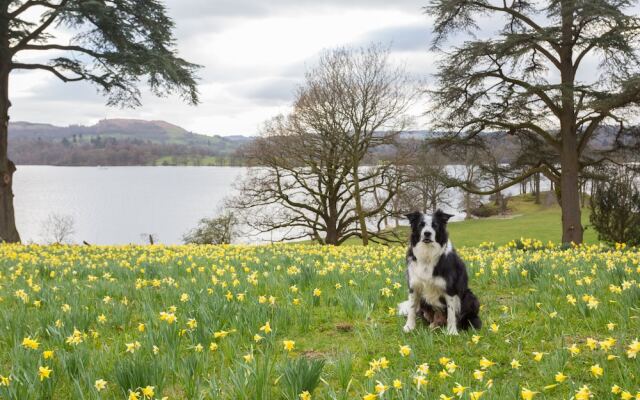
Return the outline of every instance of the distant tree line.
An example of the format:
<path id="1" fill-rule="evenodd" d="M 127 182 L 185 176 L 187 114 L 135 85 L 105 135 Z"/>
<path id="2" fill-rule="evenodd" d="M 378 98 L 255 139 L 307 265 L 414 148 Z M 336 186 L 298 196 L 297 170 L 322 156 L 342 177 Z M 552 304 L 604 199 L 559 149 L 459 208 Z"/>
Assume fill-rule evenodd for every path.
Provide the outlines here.
<path id="1" fill-rule="evenodd" d="M 45 141 L 37 139 L 12 139 L 9 145 L 9 154 L 12 160 L 20 165 L 93 166 L 99 165 L 110 166 L 153 165 L 243 165 L 243 158 L 241 154 L 221 152 L 215 147 L 195 146 L 180 144 L 154 142 L 135 139 L 120 139 L 113 137 L 106 137 L 96 136 L 80 141 L 66 138 L 56 141 Z"/>

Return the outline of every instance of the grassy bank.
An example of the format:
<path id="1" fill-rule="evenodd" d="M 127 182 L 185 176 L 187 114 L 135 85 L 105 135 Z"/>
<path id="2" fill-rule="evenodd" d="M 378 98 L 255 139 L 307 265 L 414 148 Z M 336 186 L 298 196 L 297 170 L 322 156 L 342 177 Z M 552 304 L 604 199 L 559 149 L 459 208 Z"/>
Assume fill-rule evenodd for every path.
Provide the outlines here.
<path id="1" fill-rule="evenodd" d="M 472 246 L 477 246 L 482 243 L 491 242 L 497 245 L 504 245 L 513 240 L 528 238 L 539 240 L 545 243 L 550 242 L 559 243 L 561 239 L 561 209 L 555 201 L 550 205 L 541 205 L 535 204 L 533 196 L 529 195 L 513 196 L 509 201 L 509 215 L 453 222 L 449 223 L 449 230 L 452 240 L 457 247 Z M 598 242 L 597 233 L 589 224 L 589 217 L 590 211 L 588 207 L 582 209 L 582 222 L 585 229 L 584 243 L 591 244 Z M 401 237 L 409 236 L 409 228 L 400 226 L 396 231 Z M 354 239 L 347 240 L 347 245 L 357 245 L 361 243 L 360 239 Z"/>
<path id="2" fill-rule="evenodd" d="M 509 202 L 510 213 L 505 217 L 495 217 L 457 222 L 450 225 L 450 232 L 457 246 L 476 246 L 483 242 L 492 242 L 498 245 L 503 245 L 514 239 L 525 238 L 537 239 L 545 243 L 550 241 L 556 243 L 561 241 L 561 210 L 556 201 L 547 206 L 535 204 L 533 196 L 525 195 L 513 197 Z M 584 238 L 585 243 L 591 244 L 597 242 L 597 234 L 593 228 L 589 227 L 589 208 L 582 208 L 582 221 L 583 227 L 587 227 Z"/>
<path id="3" fill-rule="evenodd" d="M 0 246 L 0 399 L 9 399 L 309 399 L 559 399 L 618 398 L 638 392 L 640 309 L 640 251 L 587 247 L 562 251 L 530 241 L 528 249 L 465 248 L 460 253 L 468 263 L 472 287 L 484 305 L 480 313 L 486 325 L 479 331 L 450 336 L 421 324 L 410 335 L 402 332 L 404 319 L 395 315 L 396 304 L 405 299 L 404 247 L 363 246 L 328 247 L 297 245 L 239 247 L 227 246 L 134 247 Z"/>

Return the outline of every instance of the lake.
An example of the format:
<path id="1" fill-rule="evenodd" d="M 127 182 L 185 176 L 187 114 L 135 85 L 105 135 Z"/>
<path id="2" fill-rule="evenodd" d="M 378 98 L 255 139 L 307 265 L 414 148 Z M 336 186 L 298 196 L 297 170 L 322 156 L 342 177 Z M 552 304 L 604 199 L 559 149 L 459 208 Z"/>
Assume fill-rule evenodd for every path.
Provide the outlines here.
<path id="1" fill-rule="evenodd" d="M 23 242 L 43 242 L 43 223 L 51 214 L 70 215 L 75 223 L 74 242 L 86 241 L 93 244 L 114 244 L 143 243 L 148 239 L 140 237 L 143 234 L 155 233 L 160 243 L 173 244 L 181 243 L 182 234 L 195 227 L 200 218 L 214 215 L 217 207 L 227 194 L 232 193 L 232 186 L 243 174 L 246 169 L 241 167 L 79 167 L 19 166 L 14 178 L 16 222 Z"/>
<path id="2" fill-rule="evenodd" d="M 14 178 L 16 222 L 23 242 L 44 242 L 43 225 L 49 216 L 55 214 L 72 216 L 75 229 L 72 241 L 77 243 L 84 241 L 94 244 L 110 244 L 147 243 L 148 234 L 153 234 L 161 244 L 180 244 L 183 234 L 195 227 L 201 218 L 214 216 L 217 208 L 226 196 L 233 194 L 233 184 L 241 178 L 248 169 L 241 167 L 79 167 L 19 166 Z M 452 191 L 451 206 L 443 207 L 445 211 L 456 213 L 455 207 L 460 204 L 461 194 L 457 191 Z M 269 234 L 242 237 L 238 242 L 251 242 L 268 241 L 273 237 Z M 517 186 L 506 190 L 504 194 L 517 194 Z M 463 219 L 465 214 L 457 214 L 453 221 Z M 449 166 L 449 172 L 454 173 L 456 166 Z M 543 182 L 543 190 L 548 189 L 548 182 Z"/>

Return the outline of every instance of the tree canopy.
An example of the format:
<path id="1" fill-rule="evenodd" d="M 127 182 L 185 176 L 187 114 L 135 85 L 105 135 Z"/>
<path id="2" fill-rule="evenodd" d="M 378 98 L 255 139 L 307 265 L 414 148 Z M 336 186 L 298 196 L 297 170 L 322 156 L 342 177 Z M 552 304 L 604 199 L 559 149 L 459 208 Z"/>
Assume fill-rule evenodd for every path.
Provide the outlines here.
<path id="1" fill-rule="evenodd" d="M 2 48 L 3 56 L 11 58 L 11 69 L 45 70 L 65 82 L 89 81 L 97 85 L 108 98 L 108 105 L 140 106 L 139 81 L 144 78 L 152 92 L 159 96 L 176 93 L 189 103 L 196 104 L 198 100 L 195 73 L 199 67 L 177 56 L 173 34 L 174 22 L 169 18 L 162 2 L 155 0 L 71 0 L 46 1 L 28 0 L 24 1 L 9 1 L 9 8 L 3 11 L 8 24 L 8 48 Z M 19 56 L 26 51 L 45 52 L 50 59 L 45 63 L 19 62 Z M 71 32 L 72 36 L 68 43 L 59 42 L 50 28 Z M 32 18 L 34 12 L 38 13 L 40 17 Z"/>

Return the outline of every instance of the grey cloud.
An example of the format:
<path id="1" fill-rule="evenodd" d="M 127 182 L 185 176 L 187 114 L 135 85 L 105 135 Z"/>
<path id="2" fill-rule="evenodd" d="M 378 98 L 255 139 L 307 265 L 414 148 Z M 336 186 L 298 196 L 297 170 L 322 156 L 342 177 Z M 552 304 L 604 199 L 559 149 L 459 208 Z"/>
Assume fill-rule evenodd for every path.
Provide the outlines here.
<path id="1" fill-rule="evenodd" d="M 98 92 L 96 87 L 87 82 L 80 82 L 64 83 L 52 75 L 48 79 L 41 84 L 33 88 L 30 92 L 28 96 L 23 96 L 22 99 L 32 99 L 41 102 L 60 102 L 69 101 L 86 103 L 87 102 L 101 102 L 104 104 L 106 101 Z M 30 72 L 22 71 L 15 71 L 14 74 L 27 74 Z"/>
<path id="2" fill-rule="evenodd" d="M 390 45 L 392 51 L 409 51 L 416 50 L 427 51 L 430 45 L 431 35 L 429 26 L 426 22 L 423 24 L 399 26 L 391 27 L 378 30 L 371 32 L 362 38 L 358 45 L 366 45 L 372 42 L 376 42 Z"/>
<path id="3" fill-rule="evenodd" d="M 181 56 L 205 67 L 199 72 L 203 103 L 198 107 L 188 107 L 174 97 L 158 99 L 149 94 L 144 84 L 139 85 L 143 95 L 143 107 L 135 110 L 108 109 L 105 105 L 105 99 L 88 83 L 62 83 L 52 76 L 28 91 L 21 91 L 19 97 L 14 98 L 14 116 L 20 119 L 61 124 L 86 123 L 97 118 L 120 116 L 153 119 L 165 119 L 197 131 L 213 130 L 222 133 L 249 131 L 270 115 L 289 105 L 294 97 L 297 85 L 303 83 L 305 73 L 316 65 L 319 53 L 302 60 L 295 53 L 288 64 L 261 65 L 260 60 L 240 64 L 224 62 L 225 54 L 212 54 L 206 50 L 208 38 L 253 19 L 272 17 L 321 14 L 325 16 L 355 10 L 389 10 L 404 12 L 410 15 L 421 15 L 421 9 L 429 0 L 171 0 L 165 0 L 170 15 L 176 23 L 177 46 Z M 336 46 L 345 44 L 359 46 L 372 42 L 392 43 L 392 51 L 404 53 L 415 59 L 411 64 L 422 71 L 422 65 L 415 55 L 428 46 L 428 23 L 426 17 L 424 26 L 410 25 L 375 30 L 360 37 L 343 37 Z M 25 61 L 34 62 L 35 58 L 25 57 Z M 379 25 L 387 25 L 383 20 Z M 260 31 L 251 34 L 260 35 Z"/>
<path id="4" fill-rule="evenodd" d="M 261 84 L 252 84 L 250 88 L 241 91 L 242 94 L 263 104 L 277 105 L 291 102 L 294 96 L 296 88 L 301 82 L 300 80 L 293 78 L 281 77 L 269 79 L 269 80 Z"/>
<path id="5" fill-rule="evenodd" d="M 254 17 L 267 15 L 275 12 L 319 9 L 326 7 L 348 9 L 376 8 L 402 10 L 419 13 L 426 4 L 427 0 L 303 0 L 263 0 L 259 1 L 253 0 L 167 0 L 166 3 L 172 15 L 177 18 L 200 18 L 210 16 L 231 16 Z"/>

